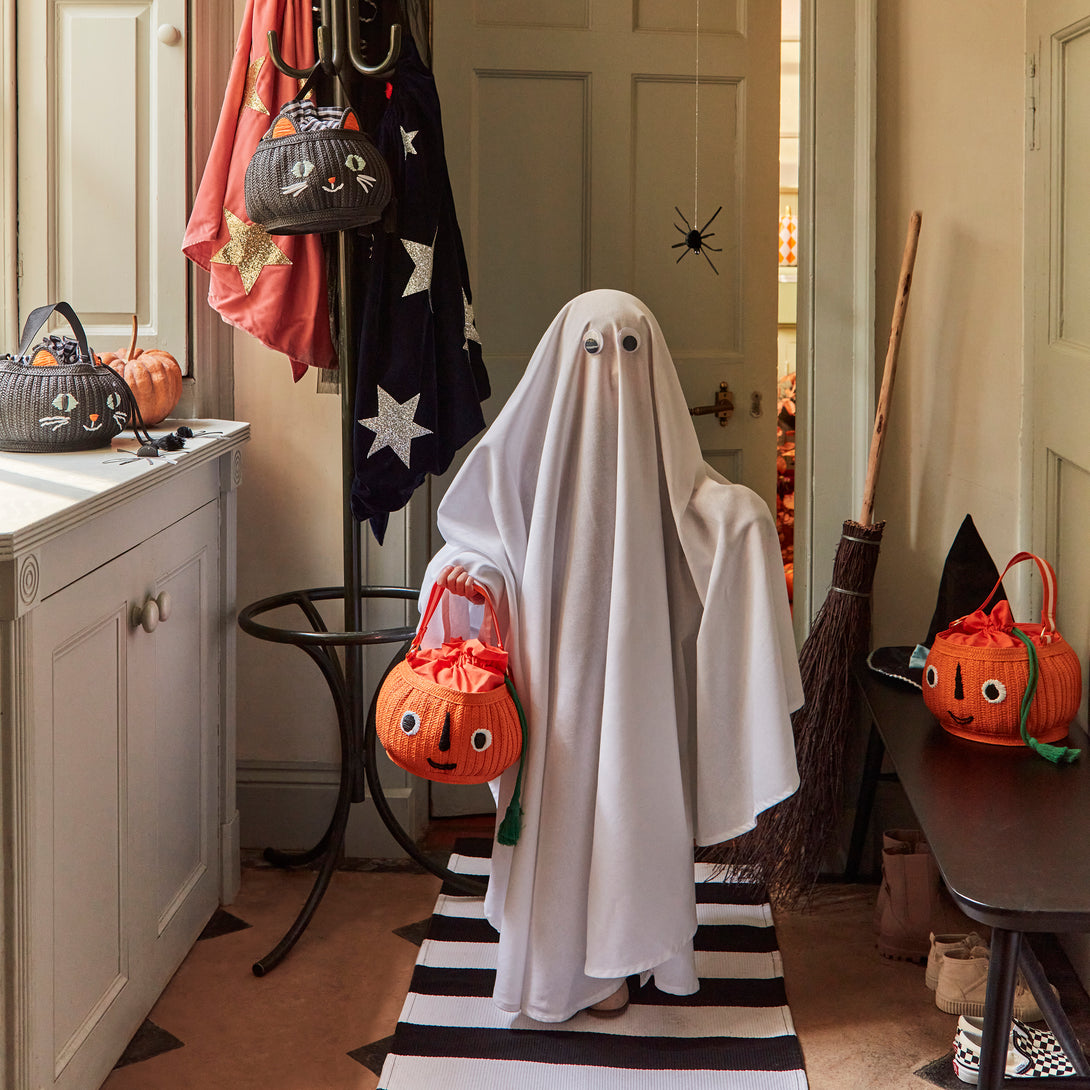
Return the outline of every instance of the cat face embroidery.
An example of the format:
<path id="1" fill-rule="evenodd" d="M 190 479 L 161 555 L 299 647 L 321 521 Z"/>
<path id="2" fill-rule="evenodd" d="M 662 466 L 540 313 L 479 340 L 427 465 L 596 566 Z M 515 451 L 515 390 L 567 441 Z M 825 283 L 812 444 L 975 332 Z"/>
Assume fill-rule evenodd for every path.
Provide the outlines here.
<path id="1" fill-rule="evenodd" d="M 72 393 L 62 392 L 54 397 L 50 403 L 50 408 L 57 410 L 55 414 L 40 416 L 39 423 L 43 429 L 50 429 L 55 433 L 74 425 L 86 432 L 97 432 L 106 425 L 108 418 L 112 417 L 117 426 L 118 431 L 123 430 L 127 423 L 127 414 L 121 409 L 121 396 L 114 391 L 107 395 L 105 401 L 106 413 L 88 412 L 76 415 L 80 403 Z"/>
<path id="2" fill-rule="evenodd" d="M 318 186 L 327 193 L 335 194 L 343 189 L 347 181 L 355 180 L 366 193 L 370 193 L 377 180 L 376 176 L 368 172 L 368 165 L 364 157 L 355 152 L 339 155 L 344 149 L 336 143 L 325 144 L 313 142 L 306 146 L 307 153 L 314 159 L 301 155 L 292 162 L 289 171 L 293 179 L 281 187 L 281 193 L 297 198 L 313 186 Z M 298 130 L 290 118 L 281 116 L 275 123 L 269 136 L 273 139 L 296 135 Z M 346 131 L 360 132 L 359 120 L 351 109 L 345 109 L 340 128 Z"/>

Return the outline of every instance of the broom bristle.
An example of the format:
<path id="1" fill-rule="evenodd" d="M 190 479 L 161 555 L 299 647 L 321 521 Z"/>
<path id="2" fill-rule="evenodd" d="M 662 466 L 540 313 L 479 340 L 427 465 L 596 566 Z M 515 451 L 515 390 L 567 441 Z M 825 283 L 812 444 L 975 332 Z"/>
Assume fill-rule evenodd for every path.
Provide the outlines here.
<path id="1" fill-rule="evenodd" d="M 774 901 L 790 908 L 808 899 L 819 876 L 841 811 L 845 749 L 856 718 L 856 695 L 851 676 L 851 664 L 870 644 L 870 595 L 884 523 L 868 527 L 847 520 L 837 551 L 830 591 L 798 656 L 806 704 L 791 717 L 801 786 L 793 796 L 762 814 L 755 829 L 735 840 L 703 851 L 702 859 L 747 869 L 756 881 L 764 883 Z"/>

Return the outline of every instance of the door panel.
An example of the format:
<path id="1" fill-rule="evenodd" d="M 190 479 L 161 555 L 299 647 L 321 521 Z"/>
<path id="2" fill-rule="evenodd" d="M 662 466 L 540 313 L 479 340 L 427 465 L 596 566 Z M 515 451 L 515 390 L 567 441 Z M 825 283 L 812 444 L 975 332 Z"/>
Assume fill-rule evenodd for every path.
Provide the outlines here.
<path id="1" fill-rule="evenodd" d="M 20 95 L 18 101 L 19 155 L 19 247 L 23 273 L 19 299 L 21 319 L 44 302 L 67 299 L 79 314 L 94 348 L 99 352 L 127 344 L 132 313 L 139 317 L 141 346 L 165 348 L 182 358 L 186 341 L 186 267 L 179 249 L 186 208 L 186 113 L 178 105 L 186 100 L 185 0 L 17 0 Z"/>
<path id="2" fill-rule="evenodd" d="M 603 286 L 629 291 L 647 303 L 662 327 L 690 405 L 711 405 L 722 381 L 728 382 L 737 408 L 727 428 L 710 415 L 694 420 L 705 458 L 720 471 L 758 491 L 774 511 L 780 4 L 753 0 L 700 5 L 700 35 L 696 31 L 697 0 L 574 0 L 548 5 L 466 0 L 446 0 L 434 6 L 434 70 L 443 108 L 445 149 L 474 288 L 474 307 L 494 394 L 484 407 L 491 421 L 521 376 L 532 350 L 559 309 L 579 292 Z M 702 254 L 674 247 L 688 230 L 674 206 L 691 226 L 701 227 L 721 206 L 708 239 L 716 273 Z M 433 788 L 433 808 L 478 809 L 463 790 Z M 463 460 L 465 450 L 446 475 L 432 483 L 433 510 Z M 753 393 L 760 408 L 750 414 Z"/>
<path id="3" fill-rule="evenodd" d="M 1032 507 L 1034 544 L 1055 566 L 1060 590 L 1057 607 L 1059 629 L 1077 651 L 1083 666 L 1083 701 L 1080 714 L 1085 725 L 1087 709 L 1087 666 L 1090 661 L 1090 571 L 1085 562 L 1085 543 L 1090 533 L 1090 434 L 1085 423 L 1085 406 L 1090 398 L 1090 215 L 1084 198 L 1090 184 L 1090 139 L 1086 127 L 1086 110 L 1090 97 L 1090 5 L 1084 0 L 1032 0 L 1027 5 L 1027 50 L 1031 67 L 1029 145 L 1025 163 L 1026 352 L 1027 418 L 1032 430 Z M 1085 986 L 1090 986 L 1090 935 L 1071 934 L 1061 937 L 1069 958 Z"/>

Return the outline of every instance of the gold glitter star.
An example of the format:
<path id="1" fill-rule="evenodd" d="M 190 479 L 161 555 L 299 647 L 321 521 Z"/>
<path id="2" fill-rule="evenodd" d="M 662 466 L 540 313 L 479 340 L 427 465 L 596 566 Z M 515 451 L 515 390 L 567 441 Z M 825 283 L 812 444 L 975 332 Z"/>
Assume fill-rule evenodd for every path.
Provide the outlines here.
<path id="1" fill-rule="evenodd" d="M 269 111 L 262 102 L 257 92 L 256 83 L 265 58 L 263 56 L 252 61 L 248 68 L 243 96 L 243 105 L 268 116 Z"/>
<path id="2" fill-rule="evenodd" d="M 415 395 L 404 403 L 400 403 L 383 389 L 376 386 L 378 417 L 358 420 L 360 424 L 376 434 L 367 456 L 369 458 L 384 448 L 390 447 L 406 467 L 410 468 L 411 443 L 414 438 L 430 434 L 431 430 L 418 425 L 414 419 L 420 394 Z"/>
<path id="3" fill-rule="evenodd" d="M 403 145 L 404 155 L 407 159 L 408 154 L 417 155 L 417 151 L 413 145 L 413 140 L 418 135 L 419 130 L 408 132 L 402 127 L 399 126 Z"/>
<path id="4" fill-rule="evenodd" d="M 404 297 L 423 291 L 430 291 L 434 247 L 408 240 L 402 239 L 402 243 L 409 255 L 414 260 L 414 270 L 408 281 L 402 296 Z"/>
<path id="5" fill-rule="evenodd" d="M 231 239 L 210 258 L 214 262 L 237 266 L 240 274 L 245 291 L 249 294 L 262 270 L 269 265 L 292 265 L 291 260 L 274 244 L 270 235 L 258 224 L 248 224 L 225 207 L 224 215 Z"/>
<path id="6" fill-rule="evenodd" d="M 469 341 L 473 341 L 479 344 L 481 343 L 479 335 L 475 325 L 475 318 L 474 309 L 467 299 L 464 287 L 462 290 L 464 313 L 464 335 L 466 339 L 462 347 L 468 351 Z"/>

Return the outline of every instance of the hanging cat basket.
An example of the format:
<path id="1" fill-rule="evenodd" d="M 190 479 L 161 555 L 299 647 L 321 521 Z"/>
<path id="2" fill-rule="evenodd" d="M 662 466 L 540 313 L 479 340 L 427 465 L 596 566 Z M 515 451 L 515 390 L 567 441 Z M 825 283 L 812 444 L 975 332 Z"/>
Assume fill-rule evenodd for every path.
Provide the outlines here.
<path id="1" fill-rule="evenodd" d="M 357 115 L 351 107 L 323 107 L 306 98 L 321 67 L 316 67 L 292 100 L 284 105 L 258 144 L 247 166 L 244 183 L 247 216 L 269 233 L 287 235 L 338 231 L 365 226 L 380 219 L 391 197 L 392 183 L 387 163 L 370 139 L 362 132 Z"/>

